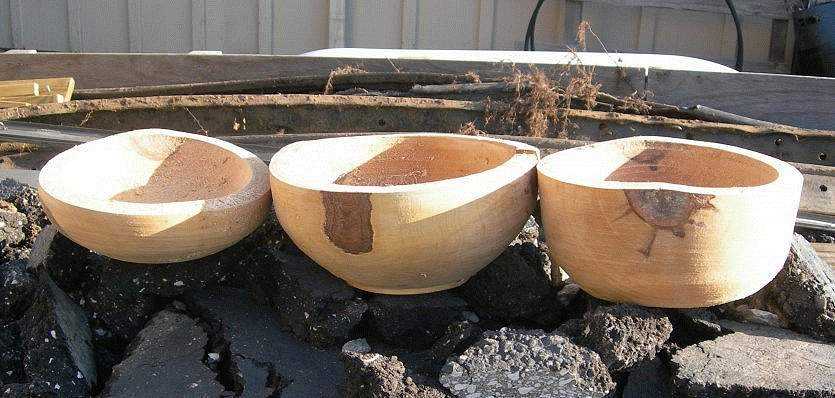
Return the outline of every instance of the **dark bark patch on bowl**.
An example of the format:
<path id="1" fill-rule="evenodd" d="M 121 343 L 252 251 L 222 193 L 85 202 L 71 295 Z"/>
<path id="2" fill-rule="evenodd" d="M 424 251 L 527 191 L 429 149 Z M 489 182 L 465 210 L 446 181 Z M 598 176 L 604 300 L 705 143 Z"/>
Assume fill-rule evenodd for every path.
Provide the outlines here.
<path id="1" fill-rule="evenodd" d="M 703 194 L 697 194 L 667 190 L 624 190 L 629 207 L 619 219 L 632 212 L 653 228 L 649 241 L 645 249 L 639 251 L 647 257 L 650 256 L 652 247 L 658 230 L 667 230 L 679 238 L 685 237 L 684 224 L 696 224 L 692 217 L 697 211 L 705 209 L 716 209 L 711 202 L 715 195 Z"/>
<path id="2" fill-rule="evenodd" d="M 325 214 L 324 231 L 329 240 L 335 245 L 347 253 L 354 254 L 368 253 L 372 250 L 373 242 L 373 229 L 371 223 L 371 215 L 372 207 L 369 193 L 345 192 L 322 192 L 322 200 Z"/>

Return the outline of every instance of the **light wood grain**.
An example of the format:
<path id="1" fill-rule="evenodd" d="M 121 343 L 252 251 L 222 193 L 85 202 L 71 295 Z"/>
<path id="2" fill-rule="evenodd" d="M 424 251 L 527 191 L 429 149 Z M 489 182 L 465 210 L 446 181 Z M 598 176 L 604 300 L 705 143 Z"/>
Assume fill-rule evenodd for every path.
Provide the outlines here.
<path id="1" fill-rule="evenodd" d="M 65 97 L 59 94 L 53 94 L 55 95 L 23 96 L 0 97 L 0 108 L 14 108 L 24 106 L 28 106 L 45 104 L 66 102 Z"/>
<path id="2" fill-rule="evenodd" d="M 50 219 L 62 233 L 77 243 L 94 251 L 120 260 L 139 263 L 171 263 L 199 258 L 219 251 L 230 246 L 250 233 L 262 223 L 269 209 L 269 186 L 266 165 L 254 155 L 229 143 L 204 136 L 158 129 L 122 133 L 77 146 L 56 156 L 45 165 L 39 176 L 39 196 Z"/>
<path id="3" fill-rule="evenodd" d="M 552 258 L 587 292 L 601 299 L 658 307 L 687 308 L 713 306 L 749 296 L 770 282 L 781 268 L 789 251 L 802 185 L 802 175 L 788 164 L 758 153 L 729 146 L 658 137 L 633 137 L 567 150 L 545 157 L 538 166 L 542 217 Z M 711 159 L 711 167 L 705 167 L 705 159 Z"/>
<path id="4" fill-rule="evenodd" d="M 518 233 L 532 211 L 536 196 L 534 167 L 539 157 L 538 149 L 524 144 L 469 136 L 426 134 L 396 135 L 335 138 L 290 144 L 276 153 L 270 164 L 274 206 L 281 225 L 298 247 L 327 270 L 359 289 L 386 294 L 417 294 L 449 289 L 460 285 L 498 256 Z"/>
<path id="5" fill-rule="evenodd" d="M 35 96 L 39 95 L 39 87 L 37 83 L 33 81 L 0 81 L 0 98 L 4 97 L 27 96 Z"/>
<path id="6" fill-rule="evenodd" d="M 0 81 L 0 97 L 34 96 L 45 95 L 55 95 L 60 94 L 66 100 L 71 99 L 75 88 L 75 80 L 69 76 L 65 78 L 40 78 L 20 80 L 12 80 Z M 26 87 L 26 90 L 20 90 L 21 87 Z M 10 89 L 13 87 L 17 87 L 17 89 Z M 10 87 L 9 91 L 5 90 Z"/>

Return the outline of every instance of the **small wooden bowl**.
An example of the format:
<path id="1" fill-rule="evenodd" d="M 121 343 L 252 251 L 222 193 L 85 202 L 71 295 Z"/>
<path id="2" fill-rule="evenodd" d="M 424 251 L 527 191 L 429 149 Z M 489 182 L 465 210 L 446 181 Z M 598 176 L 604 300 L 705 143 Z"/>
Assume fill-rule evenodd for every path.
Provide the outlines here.
<path id="1" fill-rule="evenodd" d="M 562 266 L 583 289 L 598 298 L 658 307 L 685 308 L 713 306 L 749 296 L 767 284 L 780 270 L 788 254 L 802 186 L 802 174 L 785 162 L 751 151 L 726 145 L 659 137 L 634 137 L 603 142 L 564 151 L 543 158 L 538 167 L 542 215 L 548 244 L 554 263 Z"/>
<path id="2" fill-rule="evenodd" d="M 281 225 L 298 247 L 323 267 L 355 287 L 372 292 L 390 294 L 412 294 L 434 292 L 459 286 L 499 255 L 519 232 L 531 213 L 536 199 L 536 178 L 534 170 L 540 152 L 531 146 L 514 142 L 471 136 L 422 133 L 338 138 L 294 143 L 283 148 L 272 159 L 270 167 L 274 206 Z"/>
<path id="3" fill-rule="evenodd" d="M 52 158 L 41 171 L 39 179 L 39 195 L 49 217 L 62 233 L 77 243 L 94 251 L 119 260 L 140 263 L 167 263 L 185 261 L 210 255 L 232 245 L 250 233 L 262 223 L 269 209 L 270 198 L 266 165 L 253 154 L 234 145 L 209 137 L 162 129 L 146 129 L 119 134 L 74 147 Z"/>

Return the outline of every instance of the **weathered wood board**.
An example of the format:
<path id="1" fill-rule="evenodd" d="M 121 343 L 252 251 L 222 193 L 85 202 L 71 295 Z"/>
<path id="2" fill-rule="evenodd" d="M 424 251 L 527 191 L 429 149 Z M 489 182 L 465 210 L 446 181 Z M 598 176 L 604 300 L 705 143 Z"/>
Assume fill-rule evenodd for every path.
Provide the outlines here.
<path id="1" fill-rule="evenodd" d="M 8 80 L 56 76 L 74 76 L 79 88 L 122 87 L 136 85 L 150 85 L 325 74 L 343 65 L 357 65 L 368 71 L 394 71 L 460 73 L 474 71 L 487 75 L 505 74 L 515 66 L 509 63 L 418 60 L 352 59 L 288 56 L 231 55 L 219 56 L 172 54 L 75 54 L 54 53 L 50 54 L 0 54 L 0 79 Z M 835 113 L 831 110 L 835 99 L 835 78 L 825 78 L 747 73 L 718 73 L 650 70 L 646 76 L 644 69 L 632 68 L 596 67 L 595 76 L 603 90 L 616 95 L 628 95 L 634 92 L 642 93 L 647 89 L 653 93 L 654 100 L 675 105 L 689 105 L 700 104 L 745 116 L 807 128 L 835 130 Z M 543 70 L 557 72 L 563 68 L 559 65 L 539 65 Z"/>

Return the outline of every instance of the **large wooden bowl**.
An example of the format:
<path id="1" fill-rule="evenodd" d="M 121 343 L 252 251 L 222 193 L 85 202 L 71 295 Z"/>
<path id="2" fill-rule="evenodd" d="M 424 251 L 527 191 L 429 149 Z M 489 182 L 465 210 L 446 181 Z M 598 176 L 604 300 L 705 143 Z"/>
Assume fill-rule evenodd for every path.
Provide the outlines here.
<path id="1" fill-rule="evenodd" d="M 39 176 L 39 194 L 49 217 L 62 233 L 77 243 L 94 251 L 119 260 L 141 263 L 171 263 L 203 257 L 229 247 L 250 233 L 262 223 L 269 209 L 270 202 L 267 166 L 253 154 L 231 144 L 205 136 L 160 129 L 148 129 L 123 133 L 77 146 L 58 155 L 46 164 Z"/>
<path id="2" fill-rule="evenodd" d="M 539 158 L 539 150 L 525 144 L 479 137 L 444 134 L 402 134 L 395 135 L 336 138 L 294 143 L 285 147 L 273 157 L 270 166 L 273 201 L 280 224 L 299 248 L 327 270 L 356 287 L 371 292 L 390 294 L 412 294 L 438 291 L 459 286 L 500 254 L 518 233 L 531 213 L 536 197 L 536 177 L 534 168 Z"/>
<path id="3" fill-rule="evenodd" d="M 589 293 L 603 299 L 658 307 L 689 308 L 721 304 L 751 295 L 768 283 L 780 270 L 788 253 L 802 185 L 802 174 L 786 163 L 758 153 L 726 145 L 659 137 L 635 137 L 604 142 L 560 152 L 543 158 L 538 167 L 539 184 L 543 222 L 552 259 Z"/>

